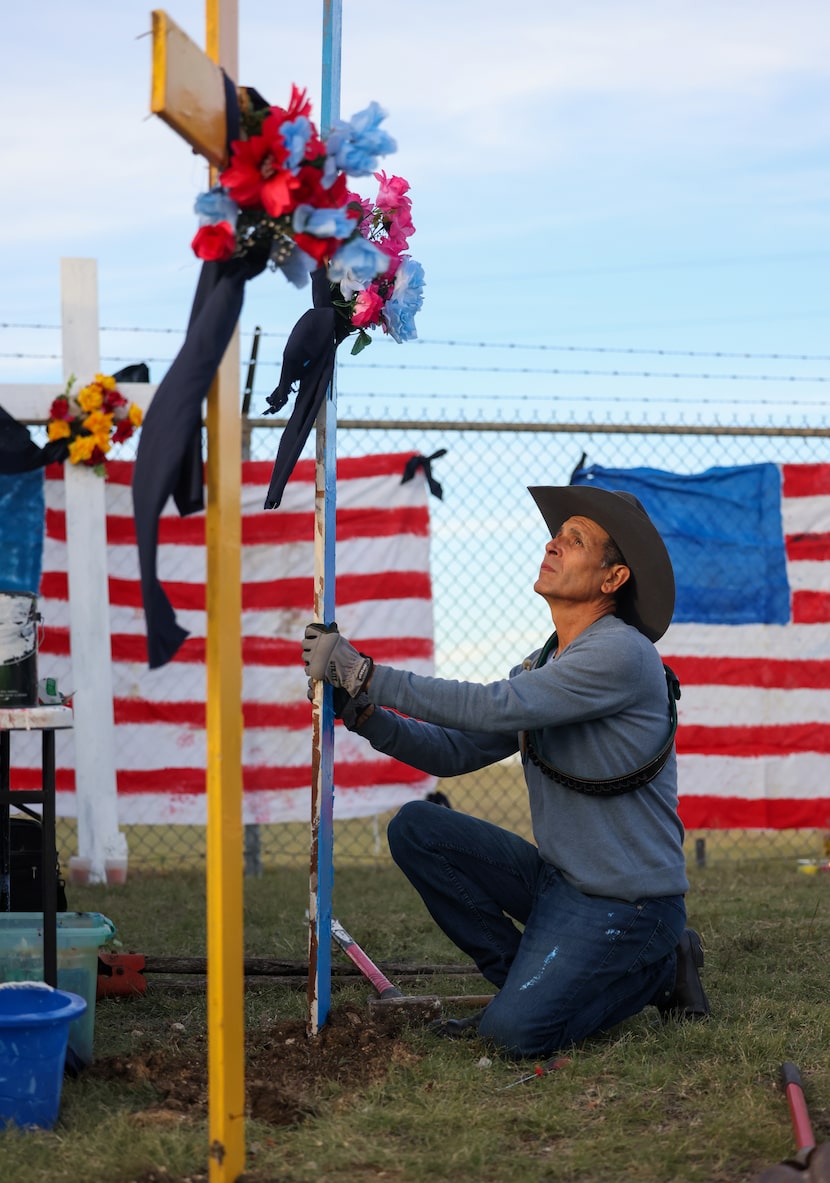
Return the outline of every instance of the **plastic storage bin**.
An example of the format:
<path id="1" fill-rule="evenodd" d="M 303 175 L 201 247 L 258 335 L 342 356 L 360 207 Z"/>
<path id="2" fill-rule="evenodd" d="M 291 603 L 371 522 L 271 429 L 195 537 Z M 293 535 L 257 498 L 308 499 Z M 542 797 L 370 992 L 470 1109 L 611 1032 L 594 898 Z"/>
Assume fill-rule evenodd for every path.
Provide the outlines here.
<path id="1" fill-rule="evenodd" d="M 58 1118 L 70 1024 L 78 1021 L 88 1007 L 85 999 L 73 993 L 55 989 L 41 982 L 11 982 L 0 987 L 0 1124 L 13 1123 L 21 1127 L 51 1128 Z"/>
<path id="2" fill-rule="evenodd" d="M 115 926 L 107 917 L 99 913 L 66 912 L 57 914 L 57 989 L 80 995 L 87 1003 L 86 1012 L 72 1021 L 69 1030 L 69 1046 L 83 1064 L 92 1063 L 99 948 L 115 934 Z M 0 912 L 0 982 L 43 981 L 43 934 L 42 913 Z"/>

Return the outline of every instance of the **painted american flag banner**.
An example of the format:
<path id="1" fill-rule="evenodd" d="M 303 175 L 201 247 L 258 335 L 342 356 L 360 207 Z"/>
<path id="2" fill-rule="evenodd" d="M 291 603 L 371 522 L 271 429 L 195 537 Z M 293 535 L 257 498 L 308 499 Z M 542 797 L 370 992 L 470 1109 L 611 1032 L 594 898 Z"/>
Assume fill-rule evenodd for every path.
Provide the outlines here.
<path id="1" fill-rule="evenodd" d="M 639 498 L 667 543 L 675 571 L 678 597 L 672 625 L 657 646 L 664 660 L 677 673 L 682 687 L 677 742 L 681 818 L 688 828 L 809 828 L 830 826 L 830 465 L 756 465 L 716 468 L 688 476 L 648 468 L 616 469 L 593 466 L 576 471 L 572 482 L 629 491 Z"/>
<path id="2" fill-rule="evenodd" d="M 159 573 L 181 624 L 191 633 L 172 663 L 149 671 L 132 512 L 130 461 L 107 465 L 107 533 L 119 823 L 124 824 L 204 824 L 206 820 L 205 643 L 205 516 L 179 517 L 171 500 L 161 518 L 159 534 Z M 246 462 L 242 476 L 243 820 L 245 824 L 308 820 L 311 776 L 311 711 L 300 653 L 302 630 L 312 617 L 314 462 L 302 460 L 295 468 L 279 510 L 262 510 L 273 463 Z M 392 453 L 337 461 L 337 618 L 340 628 L 380 661 L 403 664 L 417 672 L 434 673 L 434 658 L 428 491 L 422 471 L 402 485 L 401 478 L 412 453 Z M 433 790 L 436 780 L 376 752 L 337 723 L 335 751 L 335 818 L 365 816 L 391 809 Z M 64 694 L 72 690 L 63 476 L 62 466 L 50 466 L 45 481 L 46 526 L 39 603 L 45 629 L 38 659 L 39 677 L 56 677 Z M 57 733 L 57 809 L 59 816 L 76 816 L 72 733 Z M 13 769 L 13 784 L 33 782 L 39 777 L 39 748 L 33 747 Z"/>

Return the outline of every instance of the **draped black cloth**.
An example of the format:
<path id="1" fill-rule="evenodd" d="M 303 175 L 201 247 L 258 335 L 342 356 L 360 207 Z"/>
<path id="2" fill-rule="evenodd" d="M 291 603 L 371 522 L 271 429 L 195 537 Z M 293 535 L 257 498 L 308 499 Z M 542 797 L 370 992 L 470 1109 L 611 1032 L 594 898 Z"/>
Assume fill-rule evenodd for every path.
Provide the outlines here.
<path id="1" fill-rule="evenodd" d="M 158 523 L 165 504 L 171 495 L 182 517 L 204 509 L 201 439 L 202 405 L 234 331 L 243 304 L 245 283 L 265 269 L 271 245 L 263 242 L 243 256 L 224 262 L 205 262 L 202 267 L 183 346 L 159 386 L 142 425 L 133 477 L 133 504 L 150 668 L 158 668 L 171 660 L 189 633 L 177 623 L 173 609 L 157 575 Z"/>
<path id="2" fill-rule="evenodd" d="M 294 408 L 281 437 L 264 508 L 269 509 L 279 506 L 287 483 L 317 417 L 333 375 L 337 347 L 350 331 L 350 325 L 333 307 L 329 282 L 325 268 L 318 268 L 312 275 L 312 308 L 302 315 L 292 330 L 285 347 L 279 383 L 268 399 L 266 414 L 276 413 L 286 404 L 295 385 L 297 390 Z"/>

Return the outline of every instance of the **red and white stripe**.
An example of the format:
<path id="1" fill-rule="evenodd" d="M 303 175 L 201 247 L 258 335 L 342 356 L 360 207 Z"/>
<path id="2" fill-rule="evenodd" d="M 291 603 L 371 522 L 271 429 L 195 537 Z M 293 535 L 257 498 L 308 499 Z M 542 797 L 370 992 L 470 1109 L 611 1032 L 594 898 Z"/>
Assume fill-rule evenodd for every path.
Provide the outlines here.
<path id="1" fill-rule="evenodd" d="M 206 636 L 204 514 L 181 518 L 169 502 L 159 526 L 158 572 L 180 622 L 191 633 L 172 662 L 158 670 L 148 670 L 132 510 L 130 462 L 108 464 L 107 527 L 119 823 L 205 823 L 205 640 Z M 301 633 L 313 614 L 314 463 L 298 463 L 278 510 L 262 510 L 271 472 L 270 461 L 243 464 L 242 510 L 243 754 L 244 820 L 246 824 L 308 819 L 311 776 L 311 712 L 300 654 Z M 347 636 L 377 660 L 403 664 L 416 672 L 434 673 L 434 658 L 428 494 L 422 473 L 403 485 L 400 479 L 411 452 L 339 460 L 337 470 L 336 601 L 338 625 Z M 394 808 L 433 789 L 435 780 L 381 754 L 337 724 L 335 754 L 335 817 L 363 816 Z M 46 473 L 46 540 L 39 606 L 45 630 L 38 661 L 39 677 L 56 676 L 64 694 L 72 689 L 62 468 L 55 466 Z M 57 735 L 57 805 L 60 816 L 75 816 L 73 735 Z M 15 784 L 36 780 L 39 750 L 14 745 Z"/>
<path id="2" fill-rule="evenodd" d="M 663 658 L 676 672 L 682 685 L 677 742 L 681 815 L 688 828 L 809 828 L 830 826 L 830 465 L 782 465 L 782 516 L 791 604 L 789 625 L 700 626 L 692 624 L 673 624 L 659 645 Z M 754 571 L 744 572 L 747 598 L 759 594 Z"/>

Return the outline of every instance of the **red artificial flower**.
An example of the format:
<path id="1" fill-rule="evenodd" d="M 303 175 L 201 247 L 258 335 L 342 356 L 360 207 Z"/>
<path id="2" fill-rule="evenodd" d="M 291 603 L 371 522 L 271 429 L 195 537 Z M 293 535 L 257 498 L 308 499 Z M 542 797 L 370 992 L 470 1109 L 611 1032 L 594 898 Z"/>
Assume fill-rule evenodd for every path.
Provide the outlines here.
<path id="1" fill-rule="evenodd" d="M 305 88 L 301 90 L 294 84 L 292 84 L 292 91 L 288 109 L 285 116 L 289 119 L 293 120 L 300 116 L 310 117 L 312 103 L 307 97 L 307 91 Z"/>
<path id="2" fill-rule="evenodd" d="M 236 245 L 235 232 L 228 221 L 222 221 L 215 224 L 200 227 L 192 241 L 192 248 L 196 256 L 206 261 L 223 261 L 228 259 L 233 255 Z"/>
<path id="3" fill-rule="evenodd" d="M 334 238 L 321 238 L 313 235 L 296 232 L 293 236 L 297 247 L 312 257 L 319 265 L 331 258 L 341 244 L 341 240 Z"/>
<path id="4" fill-rule="evenodd" d="M 229 165 L 220 175 L 220 182 L 232 198 L 242 208 L 259 206 L 262 182 L 261 163 L 268 150 L 268 146 L 263 136 L 255 135 L 244 141 L 233 141 L 231 145 L 231 157 Z"/>
<path id="5" fill-rule="evenodd" d="M 112 437 L 112 444 L 118 444 L 130 439 L 134 431 L 134 427 L 128 417 L 117 422 Z"/>
<path id="6" fill-rule="evenodd" d="M 112 413 L 118 408 L 123 407 L 128 405 L 127 399 L 116 389 L 112 389 L 105 392 L 102 405 L 102 409 L 108 413 Z"/>
<path id="7" fill-rule="evenodd" d="M 50 409 L 50 418 L 52 419 L 68 421 L 71 417 L 68 399 L 64 394 L 55 398 L 52 403 Z"/>
<path id="8" fill-rule="evenodd" d="M 296 177 L 289 170 L 281 169 L 263 182 L 261 188 L 261 205 L 270 216 L 276 218 L 292 212 L 300 203 L 296 196 L 299 185 Z"/>

